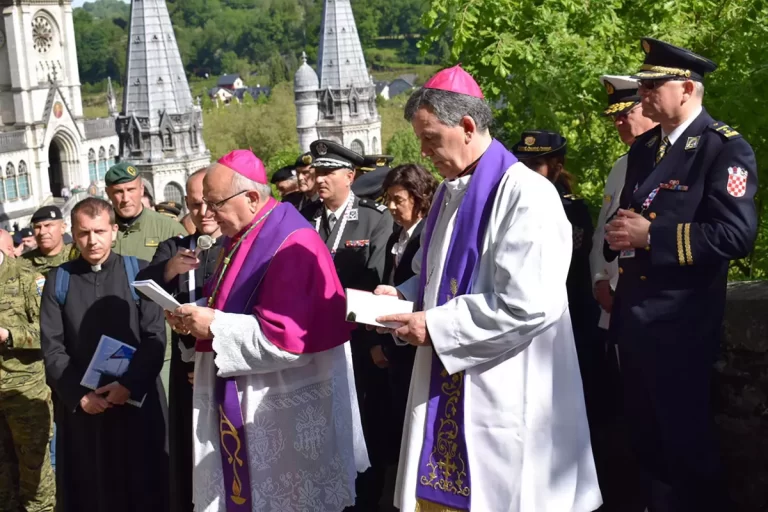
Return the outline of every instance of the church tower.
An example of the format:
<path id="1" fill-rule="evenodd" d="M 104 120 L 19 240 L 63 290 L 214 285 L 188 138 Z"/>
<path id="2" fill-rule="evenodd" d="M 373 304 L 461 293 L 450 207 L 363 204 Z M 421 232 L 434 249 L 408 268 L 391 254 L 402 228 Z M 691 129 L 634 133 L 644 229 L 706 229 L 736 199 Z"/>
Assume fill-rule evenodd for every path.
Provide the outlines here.
<path id="1" fill-rule="evenodd" d="M 381 120 L 376 107 L 375 85 L 368 73 L 351 6 L 350 0 L 324 0 L 318 59 L 318 86 L 315 92 L 318 113 L 316 125 L 317 137 L 335 141 L 361 154 L 373 154 L 381 152 Z M 299 84 L 295 82 L 297 117 L 311 114 L 311 103 L 304 89 L 299 90 Z M 299 137 L 302 150 L 309 149 L 305 140 L 314 134 L 303 124 L 298 123 Z M 296 74 L 309 79 L 310 68 L 305 62 Z"/>
<path id="2" fill-rule="evenodd" d="M 300 149 L 302 153 L 309 151 L 310 144 L 314 141 L 318 139 L 317 129 L 316 125 L 318 120 L 318 94 L 319 82 L 318 77 L 314 70 L 307 63 L 306 53 L 302 52 L 302 64 L 295 74 L 294 79 L 295 102 L 297 118 L 297 129 Z"/>
<path id="3" fill-rule="evenodd" d="M 184 195 L 184 185 L 189 174 L 209 164 L 211 158 L 202 139 L 202 110 L 193 103 L 165 0 L 133 0 L 131 8 L 122 111 L 117 119 L 117 131 L 120 138 L 120 158 L 138 168 L 155 201 L 180 200 Z"/>

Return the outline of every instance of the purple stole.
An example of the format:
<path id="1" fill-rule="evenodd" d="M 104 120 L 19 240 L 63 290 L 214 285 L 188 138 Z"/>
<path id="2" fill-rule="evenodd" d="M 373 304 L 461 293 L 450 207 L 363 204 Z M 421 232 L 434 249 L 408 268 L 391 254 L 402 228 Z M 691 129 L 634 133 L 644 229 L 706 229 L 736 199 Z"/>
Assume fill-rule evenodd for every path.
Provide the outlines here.
<path id="1" fill-rule="evenodd" d="M 420 459 L 416 494 L 422 510 L 430 510 L 436 504 L 456 510 L 470 510 L 471 484 L 464 425 L 464 371 L 449 375 L 433 348 L 429 394 L 424 441 Z M 467 191 L 459 207 L 440 283 L 436 306 L 441 306 L 455 297 L 471 292 L 475 269 L 480 257 L 485 233 L 498 188 L 504 174 L 518 159 L 494 138 L 490 146 L 480 159 L 469 183 Z M 420 283 L 419 309 L 423 310 L 427 271 L 428 251 L 445 193 L 444 186 L 435 198 L 425 226 Z"/>
<path id="2" fill-rule="evenodd" d="M 226 512 L 248 512 L 252 511 L 248 455 L 244 422 L 240 405 L 236 378 L 216 378 L 216 402 L 219 413 L 220 450 L 225 488 Z M 289 235 L 301 228 L 312 229 L 306 221 L 289 203 L 279 203 L 269 215 L 258 233 L 244 262 L 237 280 L 233 286 L 221 310 L 228 313 L 245 314 L 252 312 L 257 300 L 257 292 L 272 259 Z M 224 240 L 223 247 L 228 247 L 228 240 Z M 208 289 L 206 295 L 210 296 L 212 290 Z M 207 283 L 214 284 L 214 278 Z"/>

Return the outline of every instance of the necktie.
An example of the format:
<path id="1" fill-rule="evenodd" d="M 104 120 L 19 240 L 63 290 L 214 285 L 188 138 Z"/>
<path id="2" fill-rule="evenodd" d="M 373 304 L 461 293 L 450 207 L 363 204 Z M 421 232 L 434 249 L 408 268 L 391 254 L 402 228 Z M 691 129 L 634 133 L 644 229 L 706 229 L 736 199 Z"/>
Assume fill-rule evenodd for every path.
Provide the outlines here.
<path id="1" fill-rule="evenodd" d="M 334 213 L 330 213 L 328 217 L 329 229 L 332 231 L 336 223 L 336 217 Z"/>
<path id="2" fill-rule="evenodd" d="M 665 136 L 662 141 L 658 148 L 655 162 L 657 166 L 660 161 L 664 158 L 667 152 L 670 145 L 669 137 Z"/>

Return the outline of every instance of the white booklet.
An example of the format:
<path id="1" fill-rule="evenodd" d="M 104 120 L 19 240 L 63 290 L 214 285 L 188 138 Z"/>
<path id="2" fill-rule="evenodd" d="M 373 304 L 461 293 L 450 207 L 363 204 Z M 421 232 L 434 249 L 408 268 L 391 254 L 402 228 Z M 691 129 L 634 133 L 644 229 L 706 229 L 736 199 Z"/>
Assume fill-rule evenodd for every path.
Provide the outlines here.
<path id="1" fill-rule="evenodd" d="M 110 337 L 102 335 L 96 350 L 80 384 L 88 389 L 95 390 L 119 379 L 127 370 L 135 353 L 136 348 Z M 140 408 L 143 404 L 145 397 L 140 400 L 130 399 L 125 402 Z"/>
<path id="2" fill-rule="evenodd" d="M 387 315 L 410 313 L 414 312 L 414 303 L 409 301 L 401 300 L 397 297 L 382 295 L 375 295 L 370 292 L 352 289 L 345 289 L 346 297 L 346 321 L 352 322 L 380 327 L 385 327 L 394 329 L 400 327 L 402 323 L 390 322 L 383 324 L 376 322 L 375 318 Z"/>
<path id="3" fill-rule="evenodd" d="M 181 304 L 172 296 L 154 281 L 150 279 L 150 280 L 135 281 L 131 284 L 135 289 L 154 302 L 159 305 L 165 310 L 171 312 L 175 311 Z"/>

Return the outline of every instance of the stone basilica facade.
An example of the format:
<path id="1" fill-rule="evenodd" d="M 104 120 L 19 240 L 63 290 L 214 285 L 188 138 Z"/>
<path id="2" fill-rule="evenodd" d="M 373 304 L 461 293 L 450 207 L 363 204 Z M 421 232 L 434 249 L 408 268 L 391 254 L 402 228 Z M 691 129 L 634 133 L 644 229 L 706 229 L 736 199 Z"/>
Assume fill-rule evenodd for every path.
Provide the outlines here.
<path id="1" fill-rule="evenodd" d="M 303 55 L 303 63 L 294 75 L 294 88 L 299 144 L 302 152 L 309 150 L 310 143 L 320 138 L 332 140 L 362 154 L 377 154 L 381 152 L 381 120 L 375 103 L 376 95 L 374 81 L 368 73 L 351 6 L 350 0 L 324 0 L 319 49 L 317 72 L 307 63 L 306 55 Z"/>
<path id="2" fill-rule="evenodd" d="M 110 118 L 85 119 L 83 115 L 71 0 L 0 0 L 3 16 L 0 26 L 0 227 L 26 226 L 32 213 L 43 204 L 58 204 L 67 213 L 71 207 L 62 197 L 62 189 L 87 188 L 92 182 L 102 189 L 105 172 L 116 160 L 125 160 L 137 165 L 156 202 L 183 198 L 183 186 L 189 173 L 209 163 L 209 156 L 202 139 L 202 110 L 193 103 L 164 0 L 138 0 L 132 3 L 123 106 L 119 113 L 110 83 L 108 98 Z"/>

